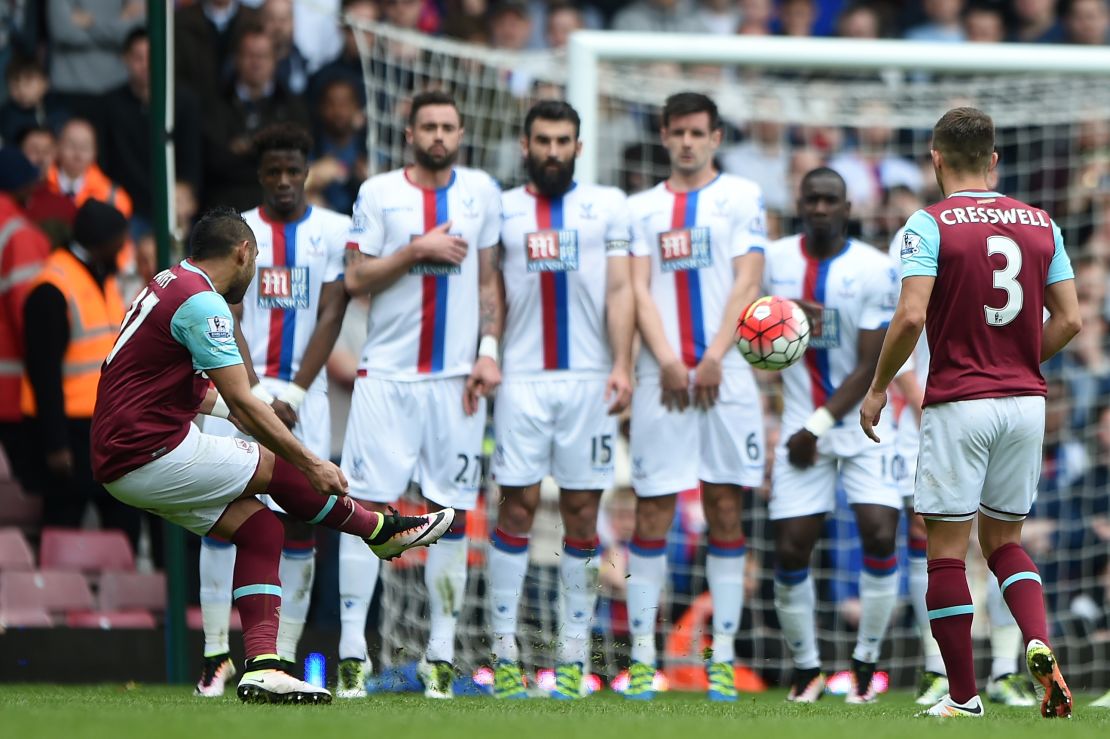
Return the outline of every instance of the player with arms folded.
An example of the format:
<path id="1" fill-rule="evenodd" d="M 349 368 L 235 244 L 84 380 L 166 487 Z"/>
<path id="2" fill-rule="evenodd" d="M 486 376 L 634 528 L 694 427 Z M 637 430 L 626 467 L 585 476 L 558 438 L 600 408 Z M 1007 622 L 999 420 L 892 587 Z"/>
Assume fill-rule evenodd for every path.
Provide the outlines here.
<path id="1" fill-rule="evenodd" d="M 813 330 L 804 360 L 783 371 L 784 399 L 781 444 L 775 455 L 769 516 L 775 526 L 775 605 L 782 631 L 794 659 L 795 670 L 788 701 L 813 702 L 822 696 L 825 682 L 817 649 L 815 614 L 816 594 L 809 567 L 812 551 L 823 530 L 825 516 L 835 509 L 837 483 L 842 484 L 857 521 L 864 562 L 859 581 L 861 613 L 852 665 L 847 703 L 867 703 L 876 700 L 871 680 L 898 595 L 896 535 L 902 502 L 891 470 L 892 444 L 875 448 L 855 426 L 853 413 L 865 394 L 896 299 L 897 285 L 887 257 L 874 247 L 846 236 L 850 207 L 843 178 L 832 169 L 820 168 L 808 172 L 801 181 L 798 204 L 804 232 L 775 242 L 767 250 L 764 284 L 777 296 L 796 299 L 814 311 Z"/>
<path id="2" fill-rule="evenodd" d="M 342 468 L 351 480 L 352 495 L 372 509 L 382 510 L 400 498 L 414 478 L 418 480 L 424 497 L 434 510 L 450 506 L 460 510 L 453 527 L 427 559 L 425 573 L 429 604 L 430 636 L 419 670 L 428 697 L 451 698 L 456 624 L 467 582 L 466 511 L 474 509 L 481 481 L 481 450 L 486 418 L 486 396 L 499 385 L 498 347 L 504 311 L 503 289 L 497 263 L 500 223 L 500 188 L 486 172 L 455 166 L 464 133 L 462 117 L 452 97 L 442 92 L 424 92 L 413 97 L 406 135 L 415 160 L 411 166 L 373 177 L 362 185 L 354 210 L 345 283 L 351 295 L 371 295 L 368 336 L 360 361 L 342 455 Z M 365 695 L 362 682 L 366 656 L 365 623 L 380 564 L 360 550 L 357 541 L 344 536 L 340 552 L 341 639 L 339 697 Z"/>
<path id="3" fill-rule="evenodd" d="M 399 517 L 366 511 L 347 498 L 347 482 L 339 468 L 313 454 L 295 438 L 269 406 L 253 394 L 233 332 L 233 317 L 227 303 L 240 303 L 255 275 L 257 246 L 250 226 L 234 210 L 220 209 L 207 213 L 192 229 L 189 259 L 157 274 L 130 306 L 117 340 L 102 368 L 92 426 L 93 471 L 96 478 L 120 501 L 156 514 L 201 536 L 217 536 L 237 546 L 232 593 L 242 620 L 246 662 L 237 693 L 245 701 L 294 702 L 330 702 L 330 693 L 287 675 L 276 653 L 281 597 L 279 563 L 284 535 L 281 521 L 254 496 L 267 492 L 289 515 L 313 524 L 321 524 L 361 538 L 378 557 L 391 558 L 412 547 L 431 544 L 448 530 L 453 516 Z M 258 442 L 202 433 L 190 422 L 198 412 L 227 418 L 231 413 Z"/>
<path id="4" fill-rule="evenodd" d="M 742 614 L 746 547 L 741 522 L 743 489 L 761 486 L 764 478 L 764 433 L 760 397 L 751 368 L 733 347 L 739 311 L 756 297 L 763 270 L 765 239 L 761 190 L 751 181 L 716 171 L 712 160 L 723 136 L 716 104 L 699 93 L 679 93 L 667 98 L 662 114 L 661 139 L 669 154 L 672 172 L 666 181 L 629 199 L 633 227 L 632 272 L 638 327 L 644 343 L 638 361 L 631 422 L 632 479 L 637 497 L 635 531 L 630 547 L 627 603 L 633 644 L 627 699 L 649 700 L 654 697 L 653 680 L 656 668 L 655 627 L 661 592 L 666 580 L 665 539 L 674 518 L 677 493 L 701 486 L 709 540 L 706 568 L 713 609 L 712 653 L 708 666 L 709 698 L 735 702 L 734 642 Z"/>
<path id="5" fill-rule="evenodd" d="M 565 533 L 560 564 L 561 592 L 555 698 L 572 700 L 580 696 L 598 584 L 597 522 L 600 493 L 612 484 L 617 418 L 631 400 L 630 364 L 635 318 L 628 257 L 630 239 L 626 197 L 619 189 L 574 182 L 575 160 L 580 150 L 578 112 L 564 102 L 548 100 L 535 104 L 525 118 L 522 146 L 529 183 L 502 194 L 502 272 L 507 293 L 503 364 L 504 378 L 494 410 L 497 445 L 491 471 L 502 493 L 488 557 L 490 609 L 495 665 L 494 696 L 505 698 L 526 697 L 518 661 L 517 614 L 528 563 L 528 538 L 539 501 L 541 479 L 551 473 L 560 488 L 560 507 Z"/>
<path id="6" fill-rule="evenodd" d="M 978 513 L 979 544 L 1025 640 L 1027 665 L 1042 695 L 1041 712 L 1045 717 L 1070 717 L 1072 699 L 1048 640 L 1048 628 L 1039 571 L 1020 544 L 1022 524 L 1033 503 L 1040 470 L 1046 387 L 1039 365 L 1062 349 L 1081 327 L 1073 274 L 1059 229 L 1045 212 L 990 190 L 986 179 L 997 163 L 992 119 L 980 110 L 963 107 L 949 110 L 933 128 L 932 162 L 945 200 L 915 213 L 906 224 L 902 248 L 902 290 L 860 418 L 863 429 L 874 441 L 889 384 L 912 352 L 924 327 L 931 354 L 920 432 L 921 442 L 914 498 L 915 511 L 925 517 L 927 530 L 928 588 L 926 596 L 932 632 L 940 647 L 949 683 L 949 693 L 924 714 L 945 717 L 982 717 L 983 707 L 976 689 L 971 636 L 973 607 L 963 562 L 973 521 Z"/>
<path id="7" fill-rule="evenodd" d="M 350 218 L 306 203 L 304 187 L 312 141 L 306 130 L 291 124 L 279 124 L 263 129 L 254 140 L 263 204 L 243 214 L 259 245 L 257 273 L 241 303 L 232 307 L 242 354 L 254 394 L 270 404 L 281 419 L 313 454 L 326 459 L 330 449 L 330 420 L 325 377 L 320 373 L 336 340 L 348 300 L 341 277 Z M 200 562 L 200 597 L 205 637 L 204 670 L 195 692 L 202 697 L 222 696 L 225 680 L 235 672 L 227 650 L 235 551 L 231 543 L 206 537 L 202 540 Z M 310 604 L 315 562 L 313 527 L 287 515 L 269 498 L 261 499 L 282 518 L 286 533 L 279 573 L 284 584 L 277 652 L 283 661 L 293 662 Z M 236 428 L 227 420 L 207 416 L 202 427 L 205 432 L 225 436 L 239 435 Z"/>

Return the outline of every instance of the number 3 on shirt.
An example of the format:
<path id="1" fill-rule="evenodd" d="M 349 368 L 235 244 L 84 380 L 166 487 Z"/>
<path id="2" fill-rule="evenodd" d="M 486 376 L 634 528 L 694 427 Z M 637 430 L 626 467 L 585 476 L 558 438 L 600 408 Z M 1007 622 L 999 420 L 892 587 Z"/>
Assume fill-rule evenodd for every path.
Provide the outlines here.
<path id="1" fill-rule="evenodd" d="M 1023 305 L 1023 290 L 1016 278 L 1022 266 L 1022 254 L 1018 244 L 1006 236 L 995 235 L 987 238 L 986 245 L 988 257 L 995 254 L 1001 254 L 1005 260 L 1005 266 L 993 271 L 993 288 L 1005 291 L 1007 298 L 1005 305 L 997 308 L 984 304 L 984 312 L 986 323 L 991 326 L 1002 327 L 1015 320 Z"/>

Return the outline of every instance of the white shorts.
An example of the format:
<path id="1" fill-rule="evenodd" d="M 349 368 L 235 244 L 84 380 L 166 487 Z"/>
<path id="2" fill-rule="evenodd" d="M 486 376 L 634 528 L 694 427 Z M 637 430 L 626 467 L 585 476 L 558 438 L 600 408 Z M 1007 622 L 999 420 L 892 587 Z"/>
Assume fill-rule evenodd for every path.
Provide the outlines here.
<path id="1" fill-rule="evenodd" d="M 494 408 L 494 425 L 496 448 L 491 465 L 492 478 L 502 485 L 521 486 L 536 484 L 550 473 L 560 488 L 570 490 L 606 490 L 612 483 L 614 466 L 613 457 L 617 428 L 617 417 L 608 414 L 608 405 L 604 400 L 606 379 L 598 378 L 507 380 L 500 386 Z"/>
<path id="2" fill-rule="evenodd" d="M 1000 520 L 1019 521 L 1025 518 L 1033 504 L 1041 468 L 1046 401 L 1041 395 L 959 401 L 928 406 L 924 411 L 921 429 L 921 447 L 914 501 L 914 511 L 927 518 L 947 520 L 969 520 L 978 512 Z"/>
<path id="3" fill-rule="evenodd" d="M 826 514 L 835 510 L 838 478 L 843 486 L 849 505 L 872 504 L 901 509 L 902 499 L 891 469 L 893 454 L 893 443 L 872 444 L 869 440 L 859 453 L 847 457 L 819 451 L 817 462 L 809 468 L 799 469 L 790 463 L 785 443 L 789 436 L 784 435 L 783 443 L 776 448 L 772 477 L 772 490 L 768 508 L 769 519 L 778 520 L 805 516 Z"/>
<path id="4" fill-rule="evenodd" d="M 726 368 L 717 403 L 708 412 L 691 406 L 681 412 L 669 411 L 662 404 L 658 375 L 639 377 L 632 403 L 630 452 L 632 459 L 632 479 L 635 492 L 639 497 L 653 497 L 673 494 L 698 487 L 699 482 L 757 487 L 763 484 L 765 471 L 764 430 L 760 395 L 750 372 L 732 372 Z"/>
<path id="5" fill-rule="evenodd" d="M 315 455 L 326 461 L 330 458 L 331 431 L 330 406 L 326 392 L 309 389 L 298 412 L 298 422 L 292 429 L 293 435 Z M 228 420 L 211 416 L 201 416 L 201 430 L 207 434 L 242 438 L 254 440 L 240 431 Z M 261 382 L 266 389 L 276 396 L 280 393 L 286 383 L 272 378 L 261 378 Z M 258 499 L 271 510 L 280 513 L 286 512 L 267 495 L 258 495 Z"/>
<path id="6" fill-rule="evenodd" d="M 260 457 L 258 443 L 238 438 L 202 433 L 194 424 L 190 424 L 188 434 L 181 444 L 164 455 L 104 486 L 115 498 L 128 505 L 151 512 L 201 536 L 207 535 L 229 504 L 239 498 L 256 472 Z"/>
<path id="7" fill-rule="evenodd" d="M 904 409 L 899 421 L 894 442 L 894 449 L 892 463 L 893 477 L 904 499 L 908 499 L 908 503 L 911 507 L 914 491 L 914 484 L 918 463 L 920 436 L 916 420 L 909 409 Z"/>
<path id="8" fill-rule="evenodd" d="M 464 510 L 474 509 L 482 479 L 481 453 L 486 419 L 486 406 L 484 398 L 474 416 L 465 416 L 462 405 L 465 377 L 400 382 L 371 377 L 358 377 L 355 383 L 342 455 L 342 469 L 348 480 L 350 495 L 358 499 L 381 503 L 392 503 L 398 500 L 414 480 L 418 481 L 425 498 L 439 505 Z"/>

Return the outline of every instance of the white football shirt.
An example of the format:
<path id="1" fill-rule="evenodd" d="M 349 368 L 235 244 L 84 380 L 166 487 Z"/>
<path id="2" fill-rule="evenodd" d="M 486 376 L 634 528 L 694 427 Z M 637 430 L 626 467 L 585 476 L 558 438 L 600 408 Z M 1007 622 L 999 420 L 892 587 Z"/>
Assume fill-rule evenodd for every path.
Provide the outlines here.
<path id="1" fill-rule="evenodd" d="M 249 348 L 256 374 L 290 382 L 298 371 L 306 348 L 317 323 L 320 290 L 323 284 L 342 278 L 346 243 L 350 225 L 348 217 L 321 207 L 310 206 L 299 221 L 288 223 L 270 220 L 258 207 L 242 214 L 254 233 L 258 247 L 256 274 L 243 299 L 241 327 Z M 312 382 L 312 389 L 326 392 L 326 380 L 322 371 Z"/>
<path id="2" fill-rule="evenodd" d="M 609 373 L 612 363 L 606 320 L 607 258 L 628 255 L 630 238 L 626 196 L 617 188 L 577 183 L 562 197 L 550 200 L 521 186 L 502 194 L 502 271 L 506 290 L 507 312 L 503 342 L 503 370 L 506 376 L 554 371 L 590 374 Z"/>
<path id="3" fill-rule="evenodd" d="M 629 198 L 632 222 L 632 256 L 650 256 L 652 260 L 651 293 L 661 317 L 667 339 L 678 356 L 691 368 L 696 366 L 721 326 L 724 310 L 735 279 L 733 259 L 753 251 L 764 251 L 766 244 L 764 212 L 760 188 L 753 182 L 733 175 L 722 174 L 701 189 L 689 192 L 673 192 L 665 182 Z M 646 345 L 640 351 L 637 374 L 657 374 L 660 366 Z M 722 362 L 727 371 L 750 371 L 750 367 L 737 352 L 729 351 Z"/>
<path id="4" fill-rule="evenodd" d="M 783 423 L 784 439 L 802 427 L 809 416 L 835 393 L 843 381 L 858 365 L 858 337 L 860 331 L 885 328 L 892 318 L 898 295 L 897 278 L 886 254 L 863 242 L 851 239 L 838 254 L 823 260 L 814 259 L 804 252 L 804 236 L 795 235 L 772 242 L 766 253 L 764 282 L 767 293 L 790 299 L 804 299 L 824 306 L 819 325 L 812 325 L 808 348 L 802 360 L 783 371 L 784 395 Z M 858 404 L 828 433 L 833 453 L 849 456 L 859 452 L 863 444 L 871 444 L 858 424 Z"/>
<path id="5" fill-rule="evenodd" d="M 400 381 L 464 375 L 469 373 L 476 355 L 479 327 L 479 270 L 477 252 L 498 244 L 500 224 L 500 188 L 486 172 L 455 166 L 449 184 L 440 189 L 424 189 L 411 182 L 404 168 L 372 177 L 361 186 L 355 205 L 348 247 L 373 257 L 386 257 L 437 226 L 451 221 L 450 232 L 468 242 L 468 254 L 460 265 L 427 262 L 418 264 L 384 291 L 371 296 L 367 341 L 361 355 L 359 374 Z"/>

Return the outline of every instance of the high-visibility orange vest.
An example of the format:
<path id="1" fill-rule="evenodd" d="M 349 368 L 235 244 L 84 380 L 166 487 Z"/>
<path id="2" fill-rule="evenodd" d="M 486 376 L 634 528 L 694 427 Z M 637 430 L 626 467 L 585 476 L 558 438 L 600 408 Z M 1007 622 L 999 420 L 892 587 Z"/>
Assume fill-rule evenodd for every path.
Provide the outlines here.
<path id="1" fill-rule="evenodd" d="M 90 272 L 68 249 L 56 249 L 50 255 L 35 284 L 53 284 L 66 298 L 70 338 L 63 360 L 63 386 L 65 415 L 70 418 L 91 418 L 94 410 L 101 366 L 113 347 L 125 311 L 114 276 L 107 278 L 102 289 Z M 36 413 L 34 394 L 28 378 L 24 376 L 22 399 L 22 410 L 25 415 L 33 417 Z"/>

